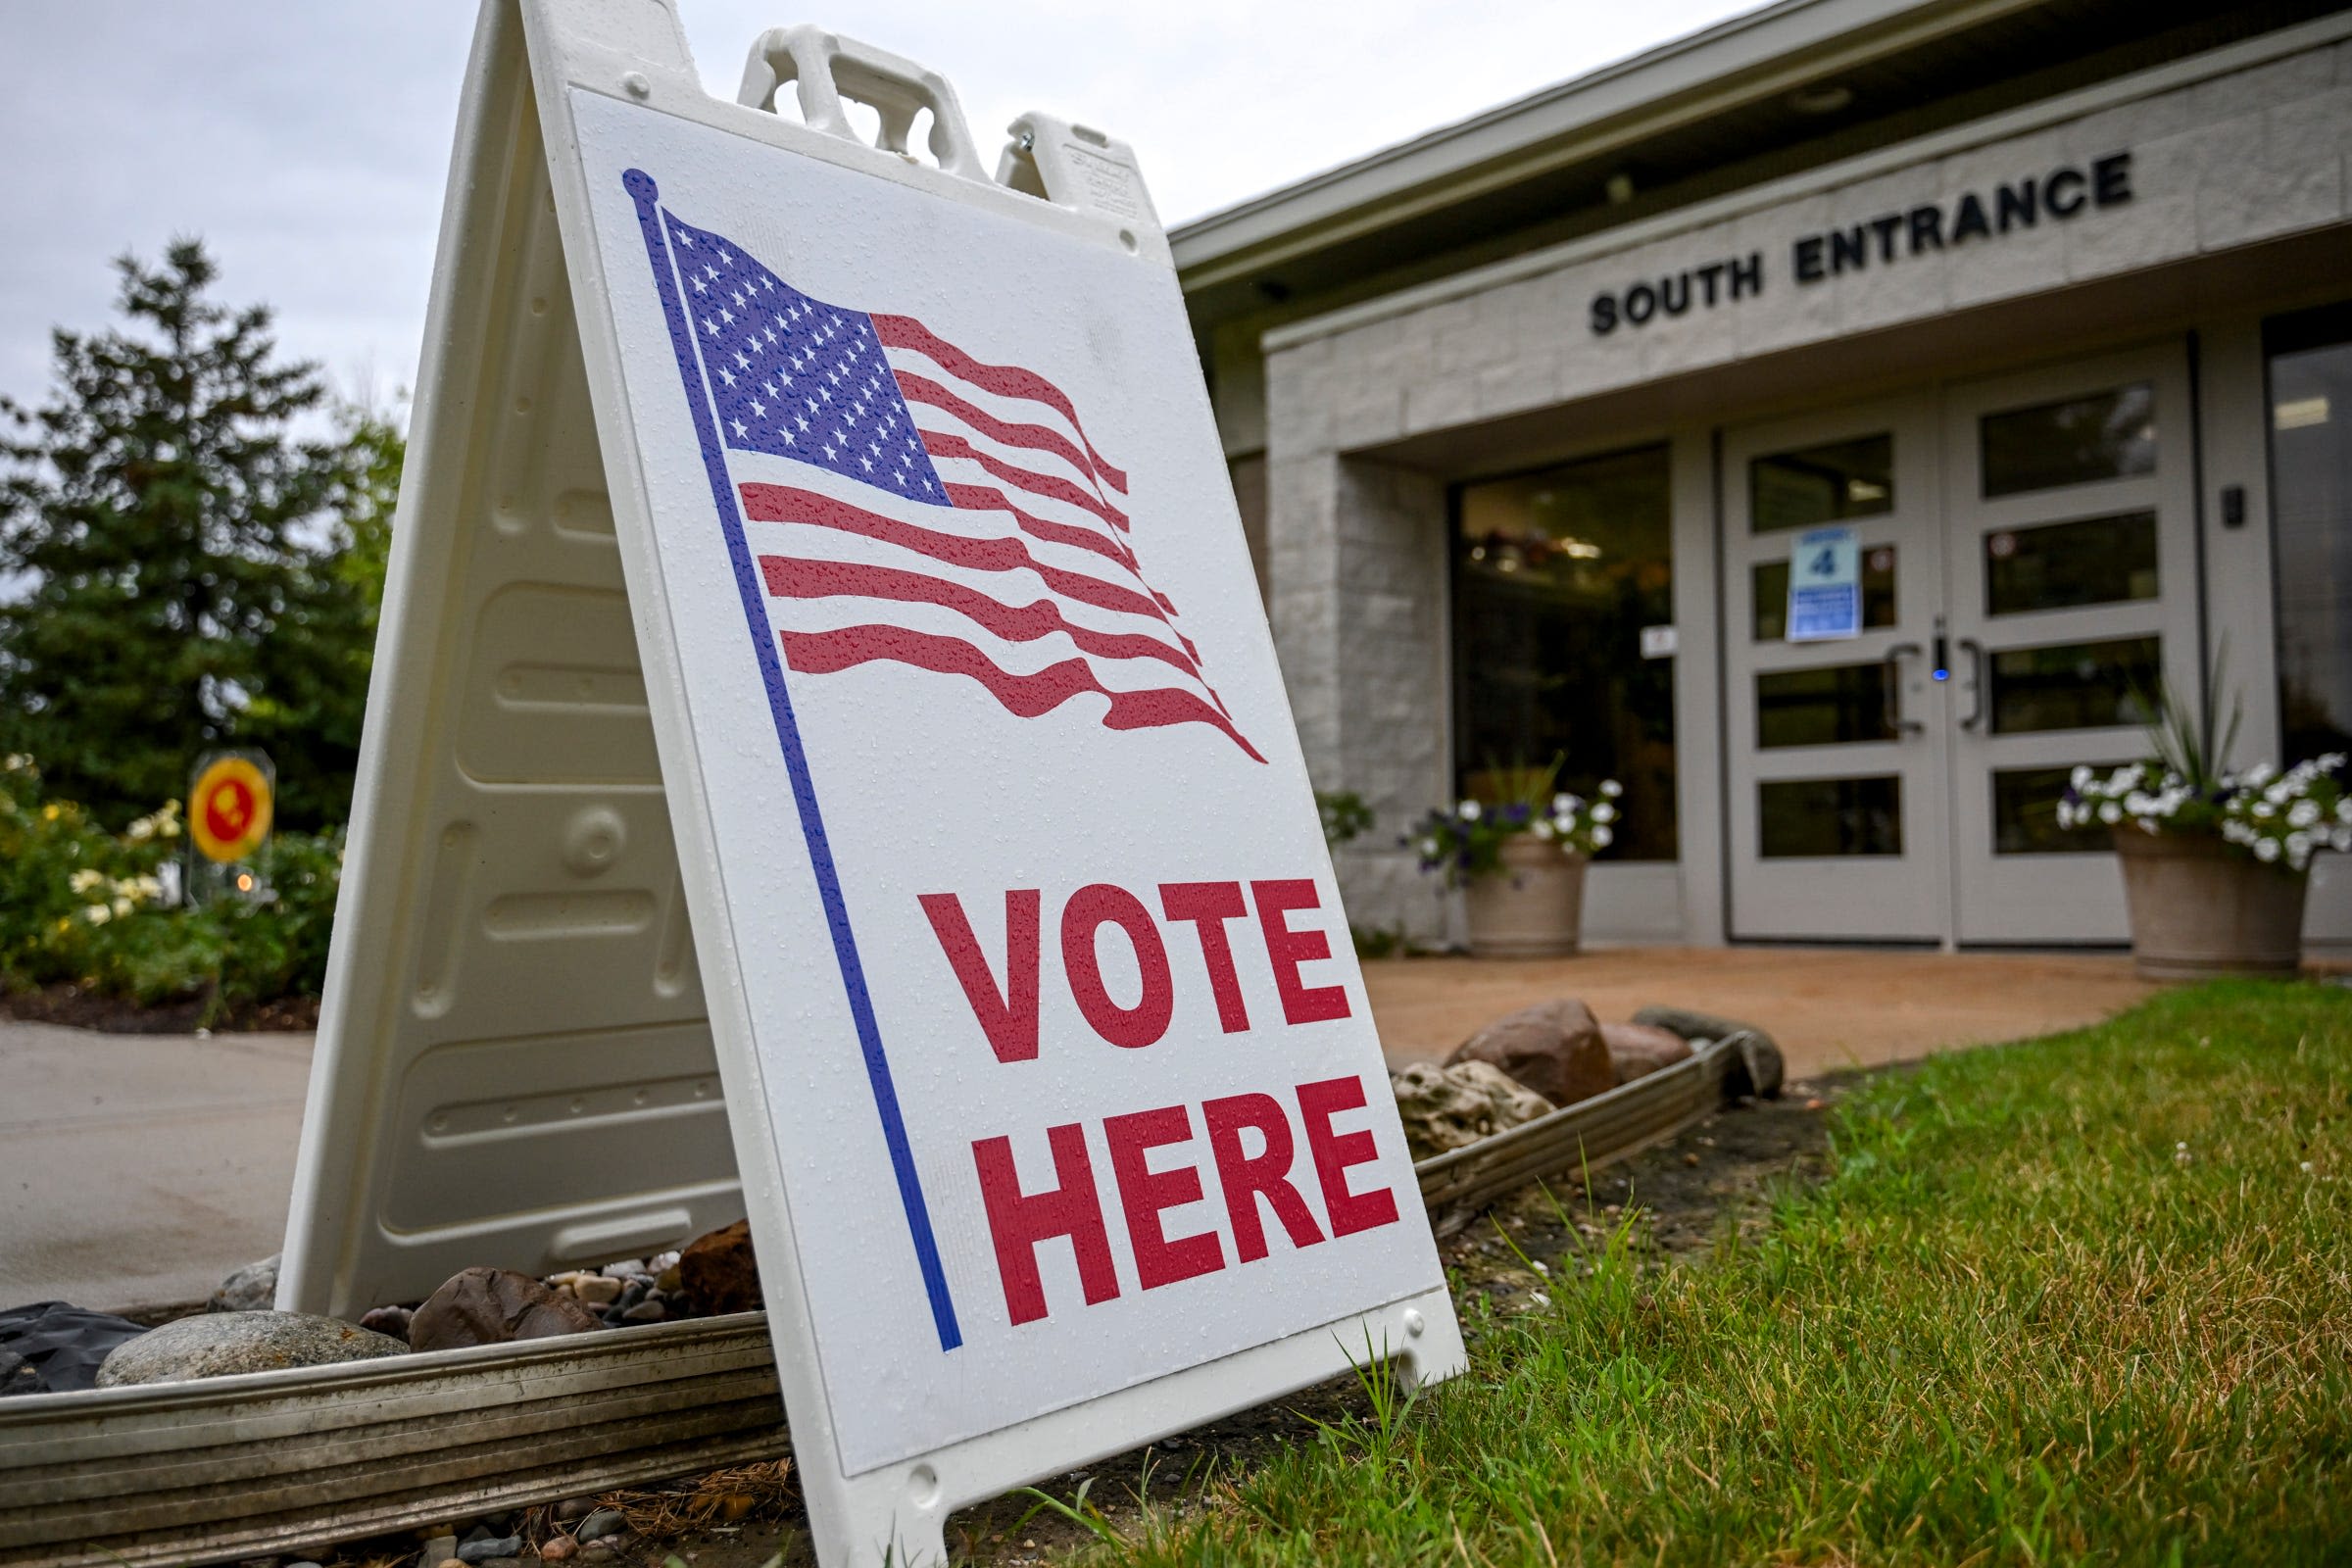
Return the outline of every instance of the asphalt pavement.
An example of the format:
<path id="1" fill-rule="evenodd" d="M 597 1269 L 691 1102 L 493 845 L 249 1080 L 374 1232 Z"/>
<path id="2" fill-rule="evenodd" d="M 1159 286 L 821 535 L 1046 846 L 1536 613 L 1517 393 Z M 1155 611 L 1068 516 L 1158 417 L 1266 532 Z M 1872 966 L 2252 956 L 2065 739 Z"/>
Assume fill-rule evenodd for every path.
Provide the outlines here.
<path id="1" fill-rule="evenodd" d="M 310 1034 L 267 1034 L 128 1036 L 0 1020 L 0 1307 L 53 1298 L 103 1311 L 202 1300 L 233 1268 L 280 1250 L 313 1046 Z"/>

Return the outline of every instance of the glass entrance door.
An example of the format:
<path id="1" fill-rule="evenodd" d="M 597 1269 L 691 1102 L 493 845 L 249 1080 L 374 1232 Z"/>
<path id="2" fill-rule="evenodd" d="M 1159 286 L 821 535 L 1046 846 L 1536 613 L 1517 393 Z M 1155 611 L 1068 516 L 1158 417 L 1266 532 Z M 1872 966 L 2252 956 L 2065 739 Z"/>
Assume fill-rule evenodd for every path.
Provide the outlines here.
<path id="1" fill-rule="evenodd" d="M 1935 405 L 1925 396 L 1740 430 L 1727 437 L 1723 463 L 1727 757 L 1731 761 L 1728 820 L 1734 936 L 1754 938 L 1921 941 L 1943 937 L 1948 909 L 1943 823 L 1944 737 L 1932 669 L 1935 619 L 1941 598 Z M 1861 607 L 1860 635 L 1842 641 L 1789 642 L 1787 621 L 1791 550 L 1802 529 L 1842 522 L 1858 529 Z"/>
<path id="2" fill-rule="evenodd" d="M 1956 939 L 1967 944 L 2122 942 L 2130 933 L 2106 833 L 2058 828 L 2054 808 L 2074 764 L 2113 765 L 2145 757 L 2148 706 L 2161 684 L 2192 696 L 2201 688 L 2195 618 L 2196 569 L 2186 368 L 2180 351 L 2170 349 L 2094 360 L 1955 388 L 1945 395 L 1945 577 L 1954 661 L 1950 743 Z"/>
<path id="3" fill-rule="evenodd" d="M 2162 680 L 2190 695 L 2198 690 L 2193 508 L 2185 359 L 2170 348 L 2102 358 L 1728 433 L 1723 454 L 1725 647 L 1731 927 L 1734 937 L 2051 945 L 2126 940 L 2121 885 L 2104 833 L 2060 830 L 2054 809 L 2075 764 L 2111 765 L 2144 756 L 2147 702 Z M 1786 624 L 1790 547 L 1799 529 L 1849 522 L 1859 531 L 1863 615 L 1857 638 L 1791 644 Z"/>

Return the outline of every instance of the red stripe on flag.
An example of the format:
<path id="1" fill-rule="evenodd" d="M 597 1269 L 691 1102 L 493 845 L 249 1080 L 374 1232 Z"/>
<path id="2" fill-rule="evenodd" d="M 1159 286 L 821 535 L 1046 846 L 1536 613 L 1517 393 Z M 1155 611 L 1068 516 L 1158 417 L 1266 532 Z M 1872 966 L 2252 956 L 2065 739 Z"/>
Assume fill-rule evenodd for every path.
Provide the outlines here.
<path id="1" fill-rule="evenodd" d="M 1100 478 L 1091 458 L 1057 430 L 1043 425 L 1001 420 L 941 384 L 910 370 L 893 369 L 899 387 L 907 401 L 936 407 L 1000 444 L 1026 450 L 1047 452 L 1065 460 L 1076 468 Z"/>
<path id="2" fill-rule="evenodd" d="M 1004 511 L 1013 514 L 1024 532 L 1045 541 L 1062 544 L 1097 554 L 1134 570 L 1135 560 L 1119 538 L 1076 525 L 1054 522 L 1039 517 L 1014 505 L 1003 491 L 987 486 L 943 482 L 950 501 L 959 510 Z"/>
<path id="3" fill-rule="evenodd" d="M 977 539 L 928 529 L 809 491 L 770 483 L 749 482 L 739 486 L 746 513 L 752 520 L 826 526 L 890 543 L 956 564 L 991 572 L 1031 568 L 1056 592 L 1102 609 L 1144 615 L 1169 627 L 1189 656 L 1198 661 L 1200 650 L 1167 619 L 1174 609 L 1145 584 L 1142 594 L 1092 576 L 1042 564 L 1016 538 Z M 1025 532 L 1024 514 L 1008 508 Z"/>
<path id="4" fill-rule="evenodd" d="M 925 574 L 864 564 L 763 555 L 759 562 L 770 595 L 781 598 L 808 599 L 853 597 L 936 605 L 954 611 L 1006 641 L 1032 642 L 1057 632 L 1067 635 L 1080 650 L 1111 660 L 1152 659 L 1199 678 L 1199 667 L 1182 652 L 1152 636 L 1107 632 L 1069 621 L 1052 603 L 1041 600 L 1022 606 L 1008 605 L 964 584 Z"/>
<path id="5" fill-rule="evenodd" d="M 1024 718 L 1038 716 L 1080 695 L 1097 694 L 1109 700 L 1102 723 L 1116 731 L 1159 727 L 1188 722 L 1204 722 L 1226 734 L 1253 760 L 1265 760 L 1214 707 L 1178 688 L 1124 692 L 1103 687 L 1084 661 L 1072 658 L 1024 675 L 1002 668 L 971 643 L 886 625 L 864 625 L 824 632 L 781 632 L 780 639 L 790 668 L 811 674 L 836 672 L 867 662 L 891 661 L 939 673 L 967 676 L 980 684 L 1009 711 Z"/>
<path id="6" fill-rule="evenodd" d="M 1107 464 L 1092 446 L 1073 406 L 1057 386 L 1036 372 L 1016 367 L 986 366 L 935 334 L 913 318 L 876 313 L 869 318 L 884 346 L 919 351 L 954 374 L 999 396 L 1028 398 L 1048 405 L 1067 417 L 1085 445 L 1094 468 L 1111 487 L 1125 494 L 1128 480 L 1124 471 Z"/>
<path id="7" fill-rule="evenodd" d="M 946 432 L 918 429 L 926 451 L 934 458 L 967 459 L 979 463 L 988 473 L 1015 487 L 1084 509 L 1123 532 L 1129 530 L 1129 520 L 1123 512 L 1066 480 L 1020 468 L 979 451 L 961 437 Z"/>

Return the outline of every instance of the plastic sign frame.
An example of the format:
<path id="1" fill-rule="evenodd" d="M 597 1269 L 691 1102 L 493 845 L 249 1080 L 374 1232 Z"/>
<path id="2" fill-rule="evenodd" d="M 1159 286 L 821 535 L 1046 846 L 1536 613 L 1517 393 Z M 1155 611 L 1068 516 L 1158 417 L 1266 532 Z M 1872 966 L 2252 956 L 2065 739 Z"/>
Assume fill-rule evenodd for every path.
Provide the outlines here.
<path id="1" fill-rule="evenodd" d="M 766 1293 L 778 1371 L 818 1556 L 828 1563 L 941 1560 L 950 1510 L 1311 1385 L 1377 1356 L 1427 1382 L 1460 1370 L 1464 1351 L 1395 1117 L 1370 1024 L 1161 231 L 1124 146 L 1035 115 L 988 179 L 945 81 L 904 60 L 805 27 L 757 43 L 740 104 L 705 94 L 669 7 L 652 0 L 489 0 L 469 70 L 416 411 L 418 474 L 404 498 L 353 836 L 279 1301 L 341 1311 L 449 1261 L 588 1260 L 693 1234 L 735 1197 L 723 1178 L 677 1185 L 672 1204 L 519 1215 L 496 1209 L 466 1159 L 633 1088 L 613 1125 L 656 1128 L 662 1061 L 692 1065 L 701 1002 Z M 739 426 L 729 442 L 717 312 L 698 313 L 686 285 L 777 289 L 798 324 L 824 311 L 820 341 L 911 343 L 977 390 L 944 394 L 976 428 L 1037 444 L 1011 410 L 1066 396 L 1001 347 L 978 360 L 887 313 L 912 297 L 948 340 L 983 319 L 957 305 L 985 284 L 1019 293 L 1024 338 L 1164 501 L 1111 551 L 1200 640 L 1177 664 L 1215 691 L 1182 701 L 1115 672 L 1136 648 L 1082 615 L 1057 627 L 1102 657 L 1055 665 L 1089 695 L 1037 711 L 1028 689 L 973 698 L 986 673 L 801 675 L 844 628 L 803 627 L 760 599 L 743 515 L 760 521 Z M 535 268 L 566 284 L 577 324 L 533 352 L 578 366 L 659 763 L 658 790 L 621 795 L 589 779 L 508 799 L 485 784 L 501 741 L 452 720 L 448 649 L 465 635 L 437 590 L 509 524 L 499 501 L 468 543 L 445 514 L 488 428 L 534 416 L 528 394 L 492 403 L 478 357 L 524 317 L 482 298 Z M 539 1081 L 565 1053 L 529 1054 L 530 958 L 602 933 L 685 933 L 698 973 L 668 963 L 671 1042 L 606 1087 L 572 1095 Z M 941 854 L 940 888 L 917 901 L 861 893 L 890 855 L 850 812 L 818 827 L 816 764 L 857 801 L 860 702 L 879 759 L 915 727 L 1073 869 L 989 848 Z M 1087 793 L 1084 766 L 1113 736 L 1157 768 L 1132 820 L 1076 808 L 1054 845 L 1005 782 Z M 587 713 L 631 651 L 534 664 L 526 648 L 489 683 L 510 711 Z M 488 956 L 514 964 L 514 1037 L 424 1042 L 416 1027 L 449 1011 L 457 966 Z M 467 879 L 536 834 L 574 892 L 482 902 Z M 869 454 L 919 478 L 922 456 L 842 444 L 793 505 L 841 509 Z M 1036 1114 L 998 1138 L 941 1139 L 941 1103 L 1004 1107 L 1027 1084 Z M 1037 1064 L 1041 1009 L 1049 1057 L 1084 1034 L 1112 1093 L 1010 1072 Z M 895 1083 L 880 1058 L 915 962 L 937 973 Z M 668 906 L 594 891 L 630 857 L 677 883 Z M 422 804 L 456 745 L 475 802 L 466 821 Z M 1206 1026 L 1167 1044 L 1171 955 Z M 1060 921 L 1060 966 L 1038 1000 L 1040 896 Z M 514 226 L 546 203 L 562 255 L 524 255 Z M 873 252 L 892 248 L 917 285 L 875 300 Z M 848 135 L 843 95 L 880 111 L 883 149 Z M 1088 427 L 1054 450 L 1092 473 L 1113 473 Z M 855 1173 L 816 1168 L 846 1148 L 821 1119 L 861 1129 Z M 1222 873 L 1221 839 L 1279 852 Z M 1137 846 L 1170 856 L 1167 882 L 1144 884 Z M 933 165 L 899 150 L 926 113 Z M 1052 1389 L 1014 1409 L 1004 1390 L 1027 1378 Z M 764 107 L 781 88 L 798 96 L 802 123 Z M 478 639 L 500 598 L 474 583 Z M 441 1172 L 424 1198 L 401 1189 L 419 1168 Z M 1225 1231 L 1241 1261 L 1202 1267 Z M 960 1029 L 956 1066 L 926 1043 Z M 881 1287 L 845 1265 L 862 1249 Z M 1260 1078 L 1233 1077 L 1244 1045 Z M 1089 1179 L 1100 1212 L 1072 1206 Z"/>

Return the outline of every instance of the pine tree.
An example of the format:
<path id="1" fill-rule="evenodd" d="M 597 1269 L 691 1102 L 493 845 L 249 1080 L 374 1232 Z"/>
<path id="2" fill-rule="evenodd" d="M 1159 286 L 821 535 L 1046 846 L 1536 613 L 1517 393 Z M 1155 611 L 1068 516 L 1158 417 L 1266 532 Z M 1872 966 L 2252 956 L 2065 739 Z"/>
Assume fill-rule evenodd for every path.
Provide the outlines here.
<path id="1" fill-rule="evenodd" d="M 321 408 L 325 393 L 315 365 L 279 361 L 266 306 L 230 310 L 210 295 L 218 270 L 196 239 L 173 241 L 159 268 L 120 259 L 119 324 L 96 334 L 54 332 L 55 387 L 38 412 L 5 403 L 15 433 L 0 438 L 0 581 L 18 588 L 0 607 L 0 743 L 37 758 L 49 788 L 117 822 L 180 794 L 197 753 L 240 740 L 277 746 L 282 817 L 290 823 L 339 817 L 345 809 L 373 613 L 365 589 L 337 575 L 333 509 L 365 488 L 351 444 L 298 436 L 296 424 Z M 307 731 L 324 713 L 349 719 Z"/>

